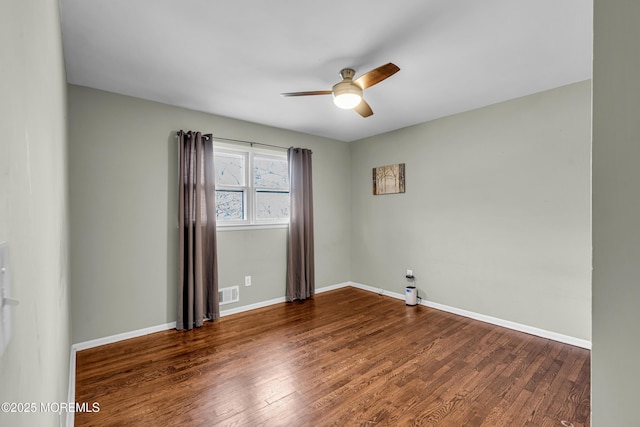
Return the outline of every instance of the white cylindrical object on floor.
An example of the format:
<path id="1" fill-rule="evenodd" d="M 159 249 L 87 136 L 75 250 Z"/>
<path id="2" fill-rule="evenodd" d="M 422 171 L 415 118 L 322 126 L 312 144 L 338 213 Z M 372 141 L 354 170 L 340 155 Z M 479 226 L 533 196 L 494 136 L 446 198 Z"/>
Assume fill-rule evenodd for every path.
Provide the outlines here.
<path id="1" fill-rule="evenodd" d="M 406 305 L 414 306 L 417 305 L 417 290 L 415 286 L 407 286 L 406 289 L 405 293 L 406 299 Z"/>

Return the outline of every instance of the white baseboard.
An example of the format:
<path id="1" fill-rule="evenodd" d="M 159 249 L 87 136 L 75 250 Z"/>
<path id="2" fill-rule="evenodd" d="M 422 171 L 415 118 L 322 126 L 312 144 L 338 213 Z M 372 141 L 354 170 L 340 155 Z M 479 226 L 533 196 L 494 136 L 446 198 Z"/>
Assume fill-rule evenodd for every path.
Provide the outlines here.
<path id="1" fill-rule="evenodd" d="M 78 343 L 72 345 L 72 350 L 74 347 L 76 351 L 79 351 L 99 346 L 113 343 L 150 334 L 153 333 L 176 328 L 176 322 L 168 323 L 159 325 L 127 332 L 105 337 Z"/>
<path id="2" fill-rule="evenodd" d="M 247 305 L 229 309 L 220 311 L 220 317 L 223 317 L 244 312 L 273 305 L 280 303 L 285 302 L 285 297 L 281 297 L 248 305 Z"/>
<path id="3" fill-rule="evenodd" d="M 380 295 L 389 296 L 398 299 L 404 300 L 405 296 L 402 294 L 380 288 L 376 288 L 371 286 L 358 283 L 354 282 L 350 282 L 350 286 L 360 289 L 379 294 Z"/>
<path id="4" fill-rule="evenodd" d="M 252 310 L 265 307 L 272 305 L 278 304 L 286 301 L 285 296 L 277 298 L 252 304 L 243 306 L 221 311 L 219 316 L 223 317 Z M 328 286 L 316 289 L 315 292 L 317 294 L 341 288 L 345 287 L 350 286 L 350 282 L 344 282 L 342 283 Z"/>
<path id="5" fill-rule="evenodd" d="M 67 402 L 75 402 L 75 391 L 76 369 L 76 351 L 72 346 L 70 350 L 69 376 L 68 389 L 68 398 Z M 67 427 L 74 427 L 74 412 L 68 410 L 66 414 L 66 419 L 64 425 Z"/>
<path id="6" fill-rule="evenodd" d="M 422 299 L 421 298 L 420 304 L 428 307 L 447 312 L 491 324 L 522 332 L 571 345 L 591 350 L 592 343 L 590 341 L 546 330 L 494 317 L 465 310 Z M 402 294 L 353 282 L 351 282 L 351 286 L 361 289 L 392 297 L 399 299 L 405 299 L 405 296 Z"/>
<path id="7" fill-rule="evenodd" d="M 328 286 L 316 289 L 315 292 L 317 294 L 342 288 L 346 287 L 351 286 L 351 282 L 344 282 L 337 284 Z"/>

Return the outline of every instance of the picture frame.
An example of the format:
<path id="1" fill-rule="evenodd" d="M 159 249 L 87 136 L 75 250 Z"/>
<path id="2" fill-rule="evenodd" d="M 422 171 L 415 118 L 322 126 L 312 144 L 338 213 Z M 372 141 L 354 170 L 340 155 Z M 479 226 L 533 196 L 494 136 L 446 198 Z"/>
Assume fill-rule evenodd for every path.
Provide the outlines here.
<path id="1" fill-rule="evenodd" d="M 405 193 L 405 164 L 403 163 L 396 164 L 376 167 L 373 168 L 373 173 L 372 177 L 373 183 L 373 195 L 395 194 L 400 193 Z"/>

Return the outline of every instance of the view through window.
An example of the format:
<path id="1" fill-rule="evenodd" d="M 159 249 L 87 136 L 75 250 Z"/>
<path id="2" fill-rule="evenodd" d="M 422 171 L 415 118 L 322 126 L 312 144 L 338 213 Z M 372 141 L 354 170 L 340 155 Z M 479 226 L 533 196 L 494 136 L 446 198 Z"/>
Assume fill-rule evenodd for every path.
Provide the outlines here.
<path id="1" fill-rule="evenodd" d="M 216 148 L 214 157 L 216 192 L 216 221 L 220 225 L 287 224 L 289 219 L 289 183 L 288 166 L 286 154 L 279 151 L 247 149 L 223 148 Z"/>

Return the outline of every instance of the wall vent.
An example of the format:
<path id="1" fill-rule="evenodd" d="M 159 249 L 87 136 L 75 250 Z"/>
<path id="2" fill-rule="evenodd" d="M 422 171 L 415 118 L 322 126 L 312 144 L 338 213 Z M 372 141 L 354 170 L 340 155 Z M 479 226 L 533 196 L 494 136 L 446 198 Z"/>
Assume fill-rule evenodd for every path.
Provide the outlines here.
<path id="1" fill-rule="evenodd" d="M 239 286 L 230 287 L 224 288 L 219 289 L 219 304 L 222 305 L 240 301 L 239 300 Z"/>

